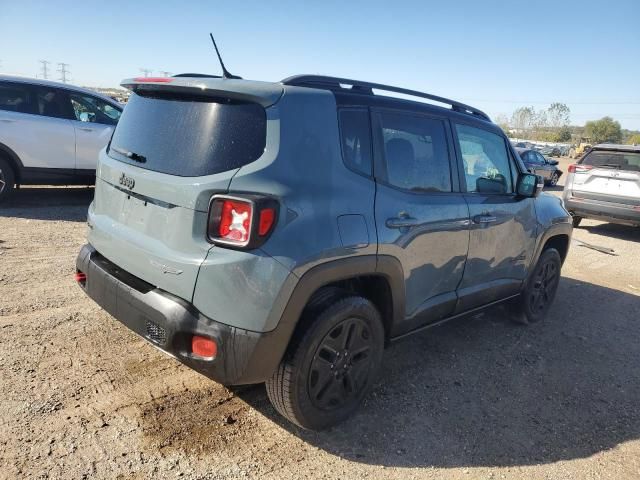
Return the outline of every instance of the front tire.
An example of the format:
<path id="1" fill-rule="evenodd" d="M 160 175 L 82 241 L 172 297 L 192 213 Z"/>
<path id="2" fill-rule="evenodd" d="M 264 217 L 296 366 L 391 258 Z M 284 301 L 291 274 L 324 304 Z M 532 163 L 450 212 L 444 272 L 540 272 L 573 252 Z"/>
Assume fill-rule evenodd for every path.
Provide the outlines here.
<path id="1" fill-rule="evenodd" d="M 554 300 L 559 282 L 562 261 L 559 252 L 553 248 L 547 248 L 541 255 L 533 271 L 529 277 L 521 294 L 512 305 L 513 320 L 517 323 L 526 324 L 537 322 L 544 318 Z"/>
<path id="2" fill-rule="evenodd" d="M 384 348 L 384 330 L 380 314 L 373 304 L 365 298 L 354 296 L 328 300 L 301 318 L 303 330 L 294 335 L 285 357 L 272 377 L 266 383 L 267 394 L 275 409 L 288 420 L 305 429 L 322 430 L 343 421 L 353 413 L 374 384 Z"/>
<path id="3" fill-rule="evenodd" d="M 0 202 L 4 201 L 12 192 L 14 188 L 15 182 L 15 174 L 12 168 L 7 161 L 0 157 Z"/>
<path id="4" fill-rule="evenodd" d="M 549 185 L 552 186 L 556 186 L 558 182 L 559 178 L 559 176 L 557 172 L 554 172 L 549 180 Z"/>

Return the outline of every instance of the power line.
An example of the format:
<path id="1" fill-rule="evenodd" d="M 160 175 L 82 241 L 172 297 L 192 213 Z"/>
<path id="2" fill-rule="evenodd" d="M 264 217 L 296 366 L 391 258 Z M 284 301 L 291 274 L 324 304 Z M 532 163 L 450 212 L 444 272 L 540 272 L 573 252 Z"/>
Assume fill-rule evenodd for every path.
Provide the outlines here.
<path id="1" fill-rule="evenodd" d="M 44 79 L 48 79 L 48 66 L 51 62 L 44 60 L 39 60 L 40 64 L 41 62 L 42 68 L 41 66 L 42 75 Z"/>
<path id="2" fill-rule="evenodd" d="M 70 72 L 69 73 L 68 67 L 71 65 L 64 63 L 58 63 L 59 68 L 57 70 L 60 74 L 60 79 L 63 83 L 67 83 Z"/>
<path id="3" fill-rule="evenodd" d="M 148 77 L 151 72 L 152 74 L 152 70 L 150 69 L 144 68 L 140 68 L 140 70 L 144 75 L 144 77 Z"/>

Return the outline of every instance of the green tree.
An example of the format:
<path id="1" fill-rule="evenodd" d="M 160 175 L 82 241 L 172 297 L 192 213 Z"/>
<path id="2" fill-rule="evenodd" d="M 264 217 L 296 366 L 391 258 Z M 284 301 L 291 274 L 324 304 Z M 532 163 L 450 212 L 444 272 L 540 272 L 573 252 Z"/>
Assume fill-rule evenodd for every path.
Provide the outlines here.
<path id="1" fill-rule="evenodd" d="M 626 143 L 632 145 L 640 145 L 640 134 L 634 134 L 628 138 Z"/>
<path id="2" fill-rule="evenodd" d="M 568 142 L 570 141 L 572 137 L 571 130 L 567 125 L 560 127 L 560 129 L 555 133 L 554 140 L 552 141 L 561 142 Z"/>
<path id="3" fill-rule="evenodd" d="M 620 143 L 622 140 L 622 133 L 620 123 L 607 116 L 599 120 L 587 122 L 585 126 L 585 133 L 587 137 L 590 137 L 593 143 Z"/>
<path id="4" fill-rule="evenodd" d="M 555 129 L 569 125 L 570 117 L 570 109 L 565 103 L 556 102 L 551 104 L 547 110 L 547 117 L 549 126 Z"/>

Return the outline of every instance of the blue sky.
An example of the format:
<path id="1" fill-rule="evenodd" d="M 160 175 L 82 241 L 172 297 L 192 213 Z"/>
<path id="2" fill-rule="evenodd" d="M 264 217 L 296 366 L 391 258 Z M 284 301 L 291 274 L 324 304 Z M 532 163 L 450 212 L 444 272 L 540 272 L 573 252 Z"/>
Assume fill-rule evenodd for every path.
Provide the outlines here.
<path id="1" fill-rule="evenodd" d="M 229 71 L 249 79 L 279 80 L 295 73 L 320 73 L 398 85 L 457 99 L 487 111 L 490 115 L 509 114 L 517 107 L 530 105 L 540 110 L 556 100 L 570 105 L 574 125 L 610 114 L 626 128 L 640 130 L 640 0 L 583 1 L 504 1 L 488 0 L 332 2 L 284 1 L 280 2 L 204 1 L 56 1 L 0 0 L 0 71 L 31 76 L 40 75 L 39 59 L 49 60 L 54 71 L 58 62 L 69 63 L 72 83 L 94 86 L 115 86 L 124 78 L 141 75 L 140 68 L 152 69 L 156 76 L 160 71 L 216 73 L 220 71 L 207 35 L 213 30 Z"/>

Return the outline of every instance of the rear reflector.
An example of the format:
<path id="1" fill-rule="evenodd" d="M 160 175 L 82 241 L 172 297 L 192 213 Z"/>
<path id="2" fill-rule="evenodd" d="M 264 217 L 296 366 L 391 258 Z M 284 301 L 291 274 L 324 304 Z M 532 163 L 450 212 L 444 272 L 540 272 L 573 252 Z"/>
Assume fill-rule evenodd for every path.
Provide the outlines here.
<path id="1" fill-rule="evenodd" d="M 74 276 L 75 281 L 79 283 L 85 283 L 86 281 L 86 274 L 82 272 L 76 272 Z"/>
<path id="2" fill-rule="evenodd" d="M 196 356 L 208 359 L 216 358 L 217 354 L 217 346 L 216 342 L 212 339 L 205 337 L 196 335 L 192 337 L 191 348 L 192 354 Z"/>
<path id="3" fill-rule="evenodd" d="M 133 80 L 137 82 L 158 83 L 169 83 L 173 81 L 173 78 L 167 77 L 137 77 Z"/>

